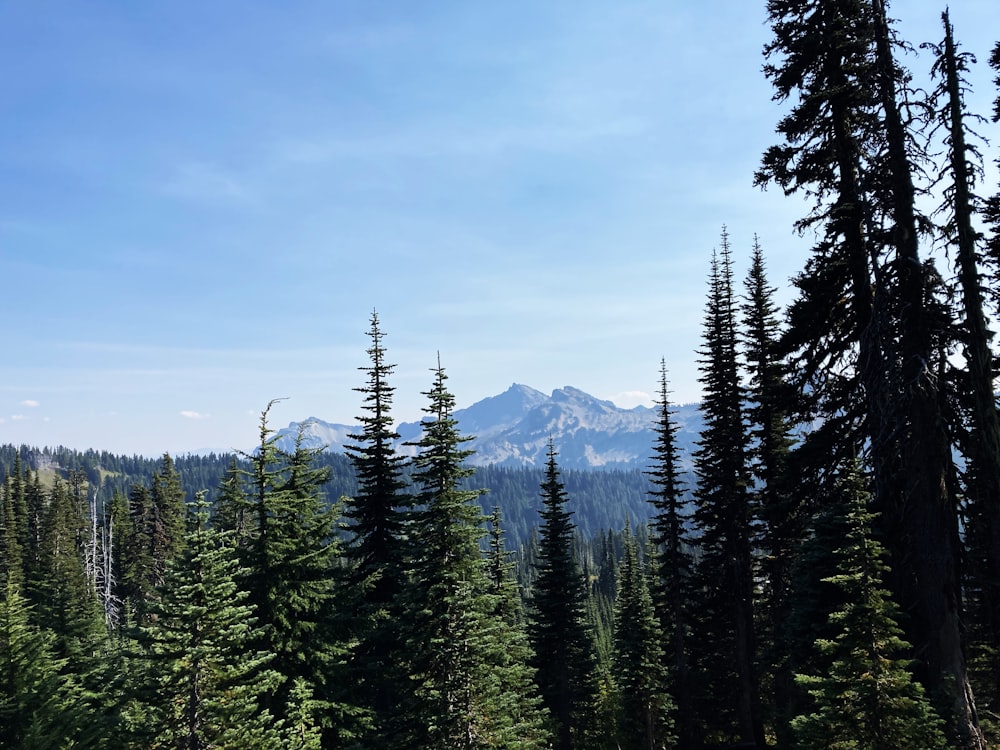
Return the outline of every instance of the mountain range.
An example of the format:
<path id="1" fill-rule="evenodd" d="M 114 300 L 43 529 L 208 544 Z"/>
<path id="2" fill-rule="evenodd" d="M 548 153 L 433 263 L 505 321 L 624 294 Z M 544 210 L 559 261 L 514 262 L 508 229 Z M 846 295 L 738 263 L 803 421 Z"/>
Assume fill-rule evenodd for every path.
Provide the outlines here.
<path id="1" fill-rule="evenodd" d="M 503 393 L 483 399 L 454 413 L 462 433 L 474 437 L 467 446 L 475 452 L 468 462 L 476 466 L 493 465 L 520 467 L 544 467 L 549 439 L 555 444 L 560 468 L 598 470 L 647 467 L 653 452 L 656 408 L 641 406 L 625 409 L 569 386 L 557 389 L 549 395 L 525 385 L 515 383 Z M 301 429 L 305 446 L 343 453 L 350 434 L 359 433 L 359 426 L 329 423 L 314 416 L 301 422 L 293 422 L 276 433 L 279 447 L 289 450 Z M 681 471 L 691 468 L 691 455 L 702 426 L 701 415 L 697 403 L 673 407 Z M 413 455 L 417 450 L 411 443 L 420 437 L 420 422 L 407 422 L 396 426 L 401 438 L 396 450 L 403 455 Z"/>

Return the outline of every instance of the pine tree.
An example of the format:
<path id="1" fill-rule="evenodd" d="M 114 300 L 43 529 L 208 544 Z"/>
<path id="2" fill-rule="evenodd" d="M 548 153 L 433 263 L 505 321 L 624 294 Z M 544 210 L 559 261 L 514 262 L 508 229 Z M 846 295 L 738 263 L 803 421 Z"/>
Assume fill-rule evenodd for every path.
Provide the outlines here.
<path id="1" fill-rule="evenodd" d="M 666 643 L 665 658 L 668 664 L 669 691 L 676 709 L 676 727 L 681 747 L 692 747 L 696 741 L 690 681 L 689 642 L 692 561 L 686 527 L 689 519 L 684 506 L 684 485 L 679 473 L 679 458 L 676 439 L 677 428 L 670 403 L 665 360 L 661 360 L 660 377 L 652 465 L 646 473 L 653 487 L 649 492 L 649 499 L 655 510 L 651 519 L 656 571 L 651 589 L 651 593 Z"/>
<path id="2" fill-rule="evenodd" d="M 494 507 L 490 519 L 490 550 L 487 571 L 492 594 L 493 609 L 491 614 L 496 632 L 491 641 L 486 660 L 489 677 L 497 686 L 494 698 L 493 723 L 490 731 L 491 747 L 506 750 L 532 750 L 550 747 L 550 736 L 535 682 L 535 672 L 531 665 L 535 657 L 526 630 L 520 589 L 513 575 L 513 566 L 506 551 L 499 507 Z"/>
<path id="3" fill-rule="evenodd" d="M 275 655 L 270 666 L 282 679 L 264 702 L 278 720 L 287 720 L 298 680 L 310 694 L 310 704 L 317 712 L 314 718 L 330 736 L 351 737 L 357 712 L 351 702 L 341 696 L 346 646 L 336 628 L 342 611 L 334 599 L 334 580 L 341 560 L 336 536 L 338 507 L 327 505 L 321 489 L 329 475 L 329 469 L 314 466 L 317 451 L 304 447 L 302 431 L 298 433 L 294 451 L 286 455 L 276 447 L 274 433 L 267 423 L 273 400 L 261 414 L 258 449 L 249 456 L 248 527 L 240 553 L 245 573 L 240 583 L 247 591 L 258 622 L 250 642 L 255 649 Z"/>
<path id="4" fill-rule="evenodd" d="M 532 593 L 529 632 L 535 653 L 536 680 L 545 706 L 549 712 L 555 728 L 556 746 L 560 750 L 582 750 L 588 746 L 586 738 L 590 732 L 588 713 L 593 710 L 598 694 L 596 664 L 592 634 L 586 620 L 587 586 L 580 567 L 573 554 L 573 525 L 570 513 L 565 507 L 569 499 L 559 473 L 554 445 L 549 441 L 544 481 L 541 486 L 542 500 L 537 576 Z"/>
<path id="5" fill-rule="evenodd" d="M 254 520 L 253 508 L 248 497 L 245 484 L 246 474 L 234 456 L 227 468 L 219 489 L 213 508 L 213 525 L 222 530 L 231 531 L 234 545 L 241 547 L 247 543 Z"/>
<path id="6" fill-rule="evenodd" d="M 156 569 L 152 580 L 155 586 L 161 585 L 165 575 L 166 565 L 182 550 L 185 527 L 185 493 L 180 481 L 180 476 L 170 455 L 166 452 L 162 457 L 158 467 L 151 480 L 150 494 L 153 516 L 150 532 L 151 555 Z"/>
<path id="7" fill-rule="evenodd" d="M 791 701 L 793 686 L 792 672 L 786 658 L 787 646 L 783 641 L 791 605 L 789 598 L 790 571 L 802 530 L 798 498 L 791 488 L 788 463 L 791 445 L 790 405 L 794 400 L 778 347 L 780 332 L 773 288 L 767 280 L 763 251 L 755 236 L 750 267 L 744 285 L 742 350 L 748 375 L 746 417 L 749 424 L 748 464 L 754 480 L 752 491 L 753 505 L 760 523 L 760 537 L 757 541 L 761 553 L 765 590 L 761 607 L 761 643 L 766 673 L 770 676 L 775 730 L 779 745 L 785 745 L 788 735 L 788 716 L 784 713 Z"/>
<path id="8" fill-rule="evenodd" d="M 9 583 L 19 590 L 23 590 L 24 580 L 24 567 L 22 551 L 22 545 L 18 538 L 18 531 L 19 519 L 9 476 L 4 487 L 0 488 L 0 585 L 5 587 Z"/>
<path id="9" fill-rule="evenodd" d="M 351 565 L 343 598 L 350 601 L 354 619 L 353 632 L 359 641 L 351 662 L 351 690 L 363 707 L 373 711 L 373 730 L 363 739 L 365 748 L 393 748 L 392 740 L 387 734 L 395 720 L 404 677 L 403 655 L 400 651 L 399 618 L 396 608 L 407 580 L 408 528 L 412 499 L 408 496 L 402 474 L 403 458 L 396 453 L 394 445 L 399 436 L 394 430 L 391 409 L 394 388 L 387 382 L 395 366 L 387 362 L 377 313 L 372 313 L 369 334 L 371 344 L 367 351 L 371 366 L 359 368 L 368 375 L 366 385 L 355 390 L 363 394 L 363 414 L 359 419 L 361 431 L 349 437 L 355 444 L 345 446 L 356 471 L 359 488 L 356 495 L 346 499 L 344 512 L 350 535 L 344 554 Z"/>
<path id="10" fill-rule="evenodd" d="M 234 548 L 228 545 L 224 536 L 208 526 L 208 507 L 202 492 L 189 507 L 184 552 L 169 564 L 159 598 L 153 606 L 149 623 L 141 629 L 139 662 L 143 685 L 130 712 L 136 725 L 132 729 L 141 745 L 168 748 L 282 748 L 274 717 L 261 707 L 261 699 L 281 682 L 281 675 L 269 668 L 275 654 L 252 648 L 255 620 L 246 592 L 238 590 L 239 567 Z"/>
<path id="11" fill-rule="evenodd" d="M 973 227 L 973 218 L 982 208 L 974 191 L 976 175 L 982 173 L 980 153 L 968 136 L 975 136 L 968 124 L 977 119 L 965 109 L 963 93 L 969 88 L 965 78 L 972 55 L 958 51 L 947 9 L 942 15 L 945 36 L 941 45 L 928 45 L 936 56 L 932 71 L 940 81 L 932 99 L 934 128 L 944 130 L 947 162 L 938 180 L 945 182 L 944 237 L 955 252 L 960 294 L 961 341 L 967 370 L 959 373 L 959 407 L 967 423 L 958 440 L 966 459 L 965 471 L 967 570 L 968 585 L 965 594 L 973 632 L 977 669 L 977 703 L 981 712 L 991 706 L 1000 707 L 1000 685 L 996 676 L 1000 671 L 1000 469 L 1000 423 L 993 388 L 996 372 L 991 345 L 993 334 L 988 325 L 984 295 L 989 264 L 984 264 L 982 237 Z"/>
<path id="12" fill-rule="evenodd" d="M 868 497 L 856 472 L 844 479 L 843 494 L 848 531 L 840 552 L 836 575 L 824 579 L 842 589 L 845 604 L 830 615 L 830 623 L 838 633 L 831 639 L 818 639 L 815 648 L 832 660 L 829 672 L 821 676 L 798 676 L 815 702 L 812 712 L 794 718 L 793 727 L 801 748 L 856 748 L 860 750 L 894 750 L 905 747 L 929 750 L 948 747 L 941 730 L 942 723 L 933 710 L 923 690 L 909 671 L 911 662 L 904 656 L 910 649 L 897 622 L 900 614 L 884 584 L 887 567 L 882 547 L 870 534 L 874 515 L 867 510 Z"/>
<path id="13" fill-rule="evenodd" d="M 620 693 L 621 715 L 618 734 L 624 746 L 641 750 L 658 750 L 672 745 L 672 704 L 667 688 L 667 672 L 662 633 L 654 610 L 645 569 L 639 558 L 636 542 L 626 524 L 624 558 L 622 563 L 619 590 L 615 608 L 615 624 L 613 665 L 617 685 Z"/>
<path id="14" fill-rule="evenodd" d="M 698 604 L 700 704 L 696 709 L 706 729 L 706 735 L 765 747 L 755 660 L 756 656 L 753 604 L 753 575 L 751 555 L 751 513 L 742 404 L 736 346 L 737 337 L 730 248 L 727 232 L 723 230 L 720 253 L 713 253 L 701 365 L 704 395 L 701 408 L 705 424 L 694 458 L 697 477 L 695 523 L 699 534 L 699 557 L 695 575 L 701 599 Z M 729 716 L 718 708 L 720 704 L 732 706 L 733 714 Z"/>
<path id="15" fill-rule="evenodd" d="M 93 733 L 87 708 L 80 700 L 81 690 L 75 678 L 67 669 L 68 659 L 58 657 L 54 633 L 32 622 L 32 607 L 21 593 L 17 585 L 8 579 L 0 599 L 0 748 L 15 750 L 44 750 L 67 747 L 96 747 L 99 739 Z"/>
<path id="16" fill-rule="evenodd" d="M 927 223 L 916 209 L 913 170 L 926 159 L 901 112 L 909 76 L 894 57 L 900 46 L 882 0 L 771 0 L 767 5 L 775 39 L 766 50 L 771 61 L 765 69 L 775 86 L 777 100 L 795 99 L 777 129 L 785 142 L 766 151 L 758 182 L 775 181 L 788 193 L 803 192 L 815 198 L 815 210 L 797 224 L 801 229 L 820 224 L 820 240 L 804 272 L 795 280 L 800 296 L 791 306 L 784 344 L 791 356 L 800 395 L 812 407 L 803 419 L 822 419 L 823 425 L 806 439 L 802 456 L 812 460 L 806 481 L 834 476 L 852 461 L 856 445 L 866 444 L 880 526 L 894 561 L 891 587 L 909 614 L 906 625 L 912 643 L 925 659 L 916 669 L 926 688 L 949 705 L 949 730 L 963 747 L 982 748 L 964 662 L 959 620 L 958 529 L 950 450 L 939 375 L 948 343 L 947 318 L 940 303 L 936 269 L 919 255 L 919 229 Z"/>
<path id="17" fill-rule="evenodd" d="M 480 547 L 484 521 L 477 499 L 483 491 L 462 489 L 460 484 L 474 473 L 463 463 L 472 453 L 461 446 L 472 438 L 460 435 L 454 415 L 454 397 L 446 388 L 446 376 L 439 364 L 431 390 L 425 394 L 429 401 L 414 463 L 413 481 L 419 489 L 415 498 L 419 509 L 413 522 L 414 554 L 408 623 L 412 702 L 407 717 L 409 745 L 438 750 L 470 750 L 495 746 L 494 734 L 514 717 L 504 715 L 511 697 L 504 693 L 521 686 L 507 684 L 504 673 L 497 669 L 504 623 L 495 617 L 497 606 Z M 499 734 L 510 734 L 517 729 L 511 725 Z M 520 728 L 527 732 L 533 728 L 529 725 Z"/>

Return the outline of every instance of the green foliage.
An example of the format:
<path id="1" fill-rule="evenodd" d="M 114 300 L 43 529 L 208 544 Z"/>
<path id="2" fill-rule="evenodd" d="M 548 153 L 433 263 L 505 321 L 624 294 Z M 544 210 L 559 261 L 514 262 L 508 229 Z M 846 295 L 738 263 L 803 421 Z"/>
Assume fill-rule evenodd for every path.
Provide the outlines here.
<path id="1" fill-rule="evenodd" d="M 559 475 L 555 449 L 550 440 L 544 481 L 541 486 L 543 505 L 536 579 L 532 590 L 529 632 L 535 653 L 536 680 L 545 706 L 551 715 L 555 727 L 556 745 L 560 750 L 578 750 L 587 747 L 587 739 L 594 731 L 589 718 L 599 698 L 593 636 L 586 617 L 587 585 L 573 552 L 573 526 L 570 513 L 565 507 L 569 499 Z"/>
<path id="2" fill-rule="evenodd" d="M 479 541 L 485 534 L 477 498 L 481 491 L 460 489 L 459 482 L 473 472 L 462 464 L 471 453 L 461 447 L 469 438 L 460 435 L 453 415 L 454 399 L 446 387 L 446 375 L 439 365 L 432 388 L 427 394 L 429 402 L 413 476 L 417 487 L 418 510 L 413 524 L 414 552 L 408 623 L 412 702 L 405 721 L 412 747 L 463 750 L 509 746 L 515 737 L 523 737 L 525 745 L 538 747 L 543 735 L 526 671 L 509 662 L 508 648 L 518 647 L 516 625 L 497 616 L 503 605 L 488 576 Z"/>
<path id="3" fill-rule="evenodd" d="M 842 501 L 846 513 L 847 535 L 838 553 L 838 573 L 824 579 L 841 590 L 845 603 L 829 615 L 829 621 L 836 633 L 832 638 L 818 638 L 815 647 L 829 662 L 829 671 L 821 675 L 800 675 L 796 677 L 815 702 L 811 710 L 793 719 L 792 725 L 801 748 L 820 749 L 894 750 L 903 747 L 931 749 L 948 747 L 941 730 L 942 724 L 909 669 L 912 662 L 904 656 L 909 650 L 898 624 L 899 612 L 883 582 L 887 569 L 883 547 L 870 535 L 874 515 L 867 510 L 868 495 L 856 473 L 844 479 Z"/>
<path id="4" fill-rule="evenodd" d="M 57 635 L 32 623 L 32 608 L 13 581 L 7 581 L 0 604 L 0 748 L 15 750 L 45 750 L 74 747 L 98 747 L 98 739 L 94 733 L 93 718 L 83 697 L 84 693 L 75 675 L 68 671 L 69 658 L 57 656 Z"/>
<path id="5" fill-rule="evenodd" d="M 227 489 L 234 501 L 247 504 L 235 506 L 246 524 L 238 551 L 244 570 L 239 582 L 247 592 L 258 622 L 249 642 L 255 650 L 274 654 L 270 666 L 281 678 L 279 683 L 264 701 L 276 719 L 285 720 L 297 679 L 311 692 L 309 705 L 316 707 L 315 720 L 332 732 L 350 733 L 348 717 L 356 716 L 355 706 L 339 697 L 348 647 L 337 626 L 342 613 L 334 598 L 334 583 L 340 564 L 339 545 L 336 536 L 339 507 L 327 505 L 321 488 L 327 477 L 325 469 L 313 466 L 316 452 L 303 446 L 300 432 L 294 452 L 287 456 L 277 449 L 267 418 L 273 401 L 261 415 L 258 450 L 249 458 L 251 469 L 245 477 L 245 495 L 237 486 Z"/>
<path id="6" fill-rule="evenodd" d="M 683 747 L 694 745 L 696 736 L 690 679 L 689 646 L 692 594 L 692 564 L 688 534 L 689 517 L 685 510 L 684 485 L 679 469 L 679 458 L 676 441 L 677 430 L 670 403 L 665 359 L 661 360 L 660 377 L 652 465 L 648 473 L 652 487 L 649 493 L 649 501 L 655 510 L 651 520 L 651 562 L 654 572 L 650 592 L 665 641 L 664 658 L 669 666 L 667 674 L 669 693 L 676 708 L 676 727 L 679 741 Z"/>
<path id="7" fill-rule="evenodd" d="M 792 489 L 789 461 L 792 443 L 790 414 L 795 400 L 779 350 L 780 330 L 777 307 L 774 301 L 775 289 L 768 283 L 762 249 L 755 236 L 750 268 L 744 284 L 742 346 L 747 374 L 748 466 L 754 480 L 751 490 L 757 532 L 756 546 L 760 551 L 763 590 L 759 598 L 757 639 L 763 671 L 768 681 L 766 706 L 771 706 L 772 722 L 779 746 L 787 744 L 789 738 L 788 711 L 794 690 L 792 671 L 787 659 L 787 622 L 791 606 L 789 595 L 791 568 L 802 535 L 801 500 Z"/>
<path id="8" fill-rule="evenodd" d="M 399 436 L 392 427 L 391 407 L 394 390 L 388 380 L 395 366 L 387 362 L 377 313 L 371 315 L 369 358 L 371 366 L 359 368 L 368 375 L 366 385 L 355 390 L 363 394 L 361 431 L 350 436 L 354 444 L 346 447 L 358 480 L 358 492 L 345 500 L 345 514 L 350 535 L 345 552 L 350 566 L 342 596 L 353 617 L 349 630 L 357 641 L 349 663 L 351 691 L 355 700 L 373 715 L 373 727 L 363 737 L 361 746 L 367 748 L 394 748 L 392 733 L 398 722 L 399 705 L 405 692 L 403 677 L 406 669 L 399 629 L 402 613 L 395 608 L 407 582 L 408 532 L 413 501 L 407 492 L 403 474 L 403 458 L 395 453 L 394 442 Z"/>
<path id="9" fill-rule="evenodd" d="M 623 746 L 652 750 L 669 747 L 672 743 L 672 704 L 668 691 L 668 674 L 663 645 L 663 635 L 654 609 L 646 572 L 630 530 L 626 527 L 625 548 L 615 612 L 615 647 L 613 661 L 615 678 L 620 696 L 619 736 Z"/>
<path id="10" fill-rule="evenodd" d="M 221 533 L 207 526 L 208 506 L 202 494 L 189 507 L 184 551 L 168 565 L 158 599 L 151 608 L 149 622 L 140 631 L 136 664 L 139 686 L 129 713 L 137 746 L 171 748 L 283 748 L 273 715 L 261 707 L 261 699 L 281 682 L 282 676 L 269 667 L 275 654 L 253 648 L 256 620 L 246 592 L 239 590 L 236 579 L 241 574 L 235 552 Z"/>
<path id="11" fill-rule="evenodd" d="M 736 349 L 736 315 L 733 291 L 731 252 L 727 232 L 723 229 L 720 253 L 713 252 L 700 372 L 705 395 L 701 407 L 705 423 L 695 456 L 697 479 L 695 519 L 699 555 L 695 571 L 697 599 L 692 611 L 698 618 L 692 626 L 699 634 L 693 653 L 695 676 L 695 712 L 706 736 L 719 738 L 725 741 L 764 744 L 758 678 L 756 673 L 751 546 L 751 497 L 749 493 L 742 397 Z"/>

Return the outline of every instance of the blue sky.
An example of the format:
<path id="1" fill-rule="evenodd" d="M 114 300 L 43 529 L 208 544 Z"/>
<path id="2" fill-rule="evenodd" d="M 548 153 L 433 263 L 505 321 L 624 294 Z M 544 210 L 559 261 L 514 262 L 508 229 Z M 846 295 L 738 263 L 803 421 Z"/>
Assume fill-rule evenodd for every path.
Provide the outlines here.
<path id="1" fill-rule="evenodd" d="M 771 279 L 779 288 L 802 265 L 810 241 L 791 232 L 802 204 L 752 187 L 752 174 L 781 114 L 760 69 L 768 32 L 763 1 L 719 0 L 703 3 L 588 0 L 569 2 L 0 2 L 0 275 L 5 354 L 0 362 L 0 441 L 153 454 L 252 447 L 257 416 L 271 398 L 288 397 L 273 411 L 275 427 L 311 416 L 349 424 L 359 412 L 369 315 L 377 309 L 395 370 L 395 417 L 418 419 L 439 350 L 460 407 L 522 382 L 545 392 L 569 384 L 624 406 L 647 402 L 665 356 L 676 401 L 698 399 L 696 360 L 710 252 L 727 224 L 741 279 L 755 232 L 768 255 Z M 973 107 L 984 113 L 993 94 L 984 60 L 1000 31 L 996 0 L 958 0 L 951 9 L 959 40 L 980 56 Z M 913 43 L 940 38 L 936 3 L 896 2 L 902 33 Z"/>

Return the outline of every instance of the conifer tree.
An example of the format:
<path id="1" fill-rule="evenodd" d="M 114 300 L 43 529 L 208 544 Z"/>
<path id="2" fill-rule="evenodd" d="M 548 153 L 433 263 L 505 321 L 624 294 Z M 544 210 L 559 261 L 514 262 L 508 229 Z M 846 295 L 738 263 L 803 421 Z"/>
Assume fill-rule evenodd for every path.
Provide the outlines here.
<path id="1" fill-rule="evenodd" d="M 792 672 L 786 658 L 787 644 L 783 642 L 791 605 L 789 598 L 790 571 L 802 530 L 796 494 L 792 491 L 788 466 L 791 443 L 790 404 L 794 401 L 793 392 L 787 380 L 778 345 L 780 334 L 774 288 L 768 282 L 762 248 L 755 236 L 750 267 L 744 285 L 742 350 L 748 375 L 746 417 L 749 425 L 748 464 L 754 483 L 751 491 L 761 533 L 756 544 L 761 548 L 765 589 L 761 607 L 763 616 L 757 619 L 763 631 L 760 638 L 766 672 L 770 677 L 773 700 L 767 702 L 775 707 L 774 724 L 779 743 L 783 745 L 788 736 L 786 708 L 790 705 L 793 688 Z"/>
<path id="2" fill-rule="evenodd" d="M 14 465 L 5 478 L 5 482 L 0 490 L 2 497 L 0 501 L 0 582 L 4 583 L 11 578 L 22 590 L 25 579 L 25 549 L 30 545 L 29 516 L 21 458 L 19 451 L 14 458 Z"/>
<path id="3" fill-rule="evenodd" d="M 298 680 L 310 694 L 310 704 L 317 712 L 314 718 L 332 736 L 350 737 L 357 713 L 349 700 L 341 699 L 343 662 L 346 658 L 346 647 L 336 628 L 341 611 L 334 600 L 334 580 L 340 561 L 336 532 L 338 507 L 327 506 L 321 488 L 328 478 L 329 469 L 314 466 L 317 451 L 304 447 L 300 430 L 293 453 L 287 455 L 278 449 L 268 418 L 273 402 L 261 413 L 258 450 L 247 457 L 250 462 L 248 528 L 244 545 L 240 547 L 242 564 L 246 570 L 241 584 L 247 591 L 258 622 L 250 642 L 255 649 L 274 654 L 270 667 L 282 678 L 276 688 L 267 695 L 264 703 L 278 720 L 286 721 Z"/>
<path id="4" fill-rule="evenodd" d="M 1000 549 L 1000 424 L 993 387 L 996 374 L 984 294 L 987 273 L 996 273 L 996 263 L 983 263 L 986 259 L 981 236 L 973 227 L 973 218 L 981 209 L 981 202 L 974 193 L 976 175 L 982 172 L 980 153 L 969 137 L 974 136 L 969 123 L 977 119 L 966 110 L 963 97 L 968 88 L 965 78 L 972 55 L 959 52 L 947 9 L 942 15 L 944 38 L 940 45 L 930 45 L 936 57 L 932 71 L 939 82 L 932 99 L 934 128 L 944 130 L 947 162 L 938 179 L 945 184 L 943 235 L 954 251 L 958 277 L 961 328 L 958 337 L 963 349 L 966 369 L 958 375 L 959 409 L 966 422 L 957 442 L 965 457 L 965 523 L 967 588 L 965 594 L 972 630 L 974 657 L 978 674 L 976 698 L 980 712 L 1000 705 Z"/>
<path id="5" fill-rule="evenodd" d="M 698 542 L 700 556 L 696 570 L 697 585 L 701 596 L 698 607 L 700 637 L 697 644 L 700 706 L 696 709 L 705 727 L 706 735 L 765 747 L 756 664 L 753 600 L 753 575 L 751 555 L 751 513 L 742 404 L 736 345 L 737 330 L 729 238 L 724 228 L 719 253 L 713 253 L 700 369 L 704 395 L 701 408 L 705 424 L 694 459 L 697 477 L 695 523 L 700 535 Z M 720 704 L 732 707 L 732 715 L 718 709 Z"/>
<path id="6" fill-rule="evenodd" d="M 802 192 L 815 198 L 815 209 L 797 224 L 801 228 L 818 225 L 820 239 L 804 272 L 795 280 L 800 295 L 791 308 L 784 343 L 791 356 L 800 395 L 811 407 L 803 419 L 822 419 L 823 425 L 806 439 L 802 457 L 816 459 L 807 469 L 814 477 L 833 477 L 852 461 L 856 445 L 866 444 L 879 522 L 894 561 L 891 586 L 909 615 L 905 627 L 923 659 L 916 669 L 926 688 L 949 705 L 948 723 L 957 743 L 970 749 L 983 747 L 964 663 L 959 617 L 958 528 L 949 445 L 939 374 L 947 343 L 947 319 L 938 298 L 936 269 L 919 255 L 918 234 L 927 221 L 916 210 L 913 165 L 926 159 L 900 109 L 908 77 L 894 57 L 900 45 L 881 0 L 770 0 L 767 8 L 776 39 L 766 49 L 770 61 L 765 68 L 780 101 L 792 99 L 790 111 L 777 126 L 785 142 L 766 151 L 758 182 L 774 181 L 788 193 Z"/>
<path id="7" fill-rule="evenodd" d="M 520 589 L 513 575 L 513 567 L 505 547 L 500 508 L 495 506 L 490 517 L 490 551 L 487 572 L 492 593 L 493 609 L 491 614 L 496 632 L 487 655 L 487 667 L 499 689 L 493 699 L 495 722 L 491 730 L 492 747 L 507 750 L 532 750 L 550 747 L 551 738 L 535 682 L 535 672 L 532 666 L 534 655 L 526 629 Z"/>
<path id="8" fill-rule="evenodd" d="M 128 498 L 128 521 L 122 520 L 129 533 L 120 546 L 123 562 L 119 585 L 121 597 L 125 603 L 127 620 L 130 616 L 136 625 L 145 625 L 149 607 L 165 579 L 167 565 L 179 552 L 183 544 L 184 526 L 184 493 L 177 470 L 169 454 L 163 454 L 148 486 L 137 482 L 130 488 Z"/>
<path id="9" fill-rule="evenodd" d="M 150 488 L 150 496 L 153 512 L 153 520 L 151 530 L 151 553 L 156 569 L 153 580 L 154 585 L 159 586 L 165 576 L 166 564 L 179 553 L 183 546 L 185 526 L 185 493 L 180 480 L 180 476 L 170 455 L 165 452 L 152 478 Z"/>
<path id="10" fill-rule="evenodd" d="M 836 574 L 825 579 L 842 590 L 845 604 L 829 616 L 836 633 L 832 639 L 817 639 L 816 648 L 831 660 L 828 673 L 798 677 L 814 701 L 813 711 L 794 718 L 793 725 L 800 747 L 814 749 L 851 747 L 860 750 L 894 750 L 905 747 L 929 750 L 948 747 L 941 730 L 942 722 L 934 712 L 920 684 L 915 681 L 909 670 L 911 662 L 905 656 L 909 650 L 898 624 L 899 612 L 883 582 L 887 569 L 884 550 L 871 534 L 873 514 L 867 510 L 868 497 L 856 472 L 843 479 L 843 495 L 848 531 L 840 551 Z"/>
<path id="11" fill-rule="evenodd" d="M 640 750 L 658 750 L 672 745 L 672 705 L 667 688 L 667 667 L 663 645 L 663 637 L 650 594 L 647 574 L 639 557 L 636 542 L 627 523 L 625 531 L 625 547 L 615 612 L 614 654 L 613 658 L 614 672 L 620 696 L 621 713 L 618 734 L 623 746 Z"/>
<path id="12" fill-rule="evenodd" d="M 17 528 L 19 523 L 9 476 L 4 488 L 0 488 L 0 536 L 0 585 L 6 586 L 9 582 L 19 590 L 23 590 L 24 582 L 24 568 L 22 550 L 22 545 L 18 538 Z"/>
<path id="13" fill-rule="evenodd" d="M 39 597 L 42 602 L 38 614 L 39 622 L 53 632 L 58 656 L 68 659 L 68 669 L 81 676 L 95 666 L 106 635 L 103 616 L 94 590 L 84 571 L 80 539 L 80 530 L 83 520 L 66 484 L 57 478 L 52 488 L 42 533 L 41 574 L 39 581 Z"/>
<path id="14" fill-rule="evenodd" d="M 559 473 L 554 444 L 549 440 L 544 482 L 541 486 L 542 502 L 537 574 L 531 598 L 531 616 L 529 631 L 535 654 L 536 679 L 544 704 L 553 721 L 556 746 L 560 750 L 583 750 L 588 747 L 588 735 L 593 731 L 588 719 L 597 701 L 598 689 L 593 636 L 586 619 L 587 586 L 580 567 L 573 553 L 574 526 L 566 506 L 569 499 Z"/>
<path id="15" fill-rule="evenodd" d="M 359 489 L 356 495 L 346 499 L 344 513 L 350 535 L 344 554 L 351 566 L 343 596 L 350 604 L 354 617 L 353 632 L 359 641 L 350 662 L 352 691 L 364 707 L 373 712 L 373 729 L 362 741 L 365 748 L 393 748 L 393 742 L 387 733 L 395 722 L 405 676 L 400 635 L 396 630 L 401 618 L 396 610 L 407 579 L 408 528 L 412 499 L 408 496 L 402 474 L 403 458 L 396 453 L 394 445 L 399 436 L 394 430 L 391 409 L 394 389 L 388 382 L 395 366 L 387 361 L 378 315 L 373 312 L 368 333 L 371 343 L 367 351 L 371 366 L 359 368 L 367 374 L 367 384 L 357 389 L 363 396 L 361 431 L 349 437 L 355 443 L 345 446 L 356 472 Z"/>
<path id="16" fill-rule="evenodd" d="M 120 524 L 123 533 L 127 533 L 121 546 L 122 554 L 122 571 L 119 580 L 119 586 L 126 610 L 125 622 L 131 624 L 144 624 L 149 605 L 155 597 L 155 578 L 157 567 L 152 556 L 152 532 L 154 512 L 148 487 L 137 482 L 128 491 L 128 522 Z"/>
<path id="17" fill-rule="evenodd" d="M 74 676 L 67 669 L 68 659 L 57 655 L 56 639 L 52 632 L 33 623 L 32 608 L 15 583 L 8 579 L 0 599 L 0 748 L 12 750 L 46 750 L 65 747 L 96 747 L 100 738 L 95 736 L 86 707 L 80 699 L 81 689 Z"/>
<path id="18" fill-rule="evenodd" d="M 244 546 L 248 541 L 254 518 L 252 506 L 248 497 L 245 484 L 246 474 L 234 457 L 227 468 L 219 488 L 219 492 L 213 507 L 213 525 L 222 530 L 231 531 L 234 545 L 240 547 Z"/>
<path id="19" fill-rule="evenodd" d="M 275 654 L 252 648 L 255 620 L 247 592 L 239 590 L 236 581 L 239 570 L 234 548 L 226 544 L 224 536 L 208 526 L 208 506 L 202 492 L 189 507 L 184 552 L 169 564 L 159 598 L 153 606 L 149 623 L 141 629 L 139 642 L 143 648 L 139 656 L 142 685 L 130 712 L 134 724 L 133 731 L 141 745 L 169 748 L 283 748 L 274 716 L 260 706 L 263 697 L 281 681 L 281 675 L 269 668 Z"/>
<path id="20" fill-rule="evenodd" d="M 408 622 L 412 704 L 406 718 L 409 745 L 436 750 L 466 750 L 495 747 L 494 734 L 526 733 L 526 741 L 539 734 L 537 726 L 503 726 L 521 717 L 504 715 L 511 706 L 508 691 L 528 686 L 508 683 L 509 675 L 500 670 L 499 651 L 507 645 L 498 640 L 506 633 L 503 622 L 494 616 L 498 605 L 492 592 L 480 546 L 484 521 L 477 499 L 483 491 L 462 489 L 460 484 L 474 473 L 463 463 L 472 453 L 461 446 L 471 438 L 460 435 L 454 415 L 454 398 L 445 385 L 447 377 L 439 363 L 431 390 L 425 394 L 429 401 L 414 463 L 413 481 L 419 489 L 415 497 L 418 506 L 413 525 L 415 545 Z"/>
<path id="21" fill-rule="evenodd" d="M 670 401 L 665 360 L 661 360 L 652 466 L 646 473 L 653 487 L 649 492 L 650 501 L 655 509 L 651 520 L 655 570 L 651 592 L 666 644 L 664 657 L 669 665 L 668 673 L 669 691 L 676 709 L 676 728 L 680 745 L 691 748 L 696 741 L 690 680 L 689 643 L 692 562 L 690 555 L 690 541 L 687 536 L 688 515 L 685 510 L 684 497 L 685 487 L 680 475 L 675 423 Z"/>

